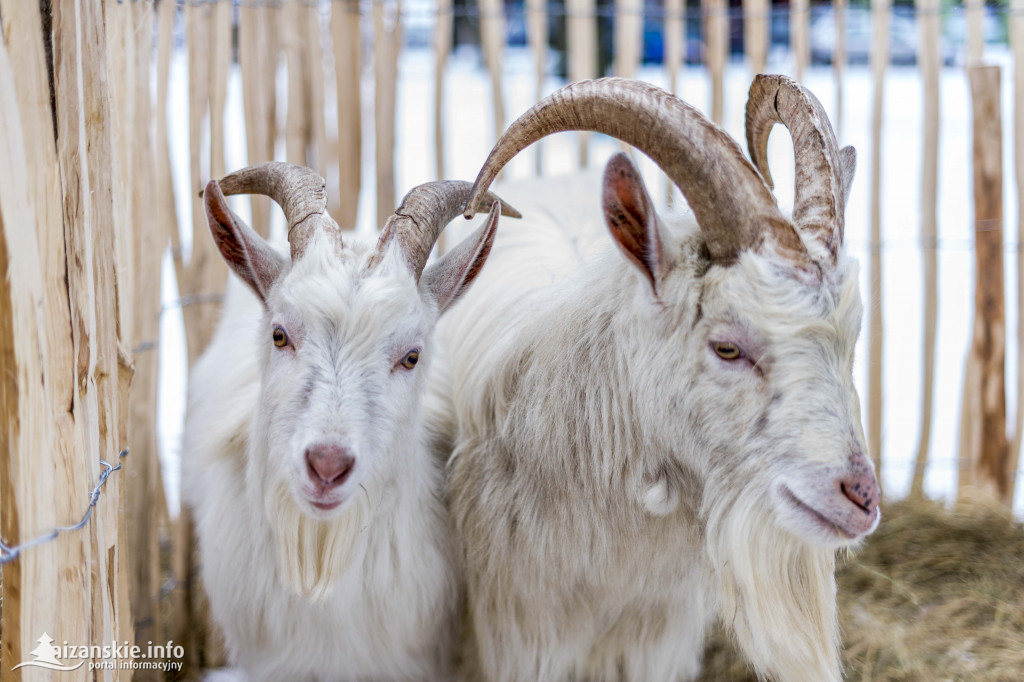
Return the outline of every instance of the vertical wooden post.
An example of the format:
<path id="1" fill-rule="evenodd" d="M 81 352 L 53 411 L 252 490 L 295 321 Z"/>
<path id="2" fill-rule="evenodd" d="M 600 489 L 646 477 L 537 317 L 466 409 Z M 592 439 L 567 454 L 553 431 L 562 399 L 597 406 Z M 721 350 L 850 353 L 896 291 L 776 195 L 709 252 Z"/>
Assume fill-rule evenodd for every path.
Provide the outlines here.
<path id="1" fill-rule="evenodd" d="M 808 38 L 810 18 L 810 0 L 790 0 L 790 21 L 791 49 L 793 53 L 795 78 L 799 81 L 803 80 L 804 71 L 809 61 L 809 42 Z"/>
<path id="2" fill-rule="evenodd" d="M 274 24 L 270 17 L 278 15 L 278 10 L 243 3 L 240 8 L 238 35 L 238 58 L 242 81 L 248 163 L 253 164 L 273 160 L 276 125 L 273 117 L 274 111 L 272 102 L 276 96 L 274 85 L 277 62 L 276 43 L 267 44 L 268 25 Z M 265 237 L 269 236 L 269 226 L 271 201 L 268 197 L 250 196 L 253 230 Z"/>
<path id="3" fill-rule="evenodd" d="M 872 0 L 872 22 L 874 39 L 871 60 L 873 83 L 871 147 L 872 153 L 870 184 L 871 253 L 870 258 L 871 293 L 870 297 L 868 409 L 868 444 L 877 472 L 881 472 L 883 420 L 883 297 L 881 214 L 882 130 L 884 103 L 884 83 L 888 57 L 889 14 L 891 10 L 891 0 Z"/>
<path id="4" fill-rule="evenodd" d="M 675 94 L 679 94 L 679 74 L 684 62 L 685 34 L 685 0 L 666 0 L 665 6 L 664 35 L 665 46 L 664 61 L 667 70 L 669 91 Z M 667 206 L 673 207 L 675 197 L 675 185 L 667 176 L 662 179 L 664 186 L 664 194 Z"/>
<path id="5" fill-rule="evenodd" d="M 135 188 L 129 195 L 132 200 L 130 225 L 145 225 L 135 232 L 134 265 L 136 283 L 133 288 L 134 328 L 130 341 L 135 369 L 130 406 L 130 439 L 133 461 L 125 476 L 128 486 L 128 523 L 131 540 L 132 588 L 131 596 L 136 642 L 164 643 L 165 639 L 162 627 L 159 591 L 162 583 L 158 540 L 160 524 L 166 513 L 158 504 L 162 499 L 162 480 L 157 448 L 158 341 L 161 300 L 161 260 L 168 239 L 162 224 L 152 219 L 156 196 L 154 156 L 150 130 L 153 114 L 150 102 L 150 78 L 149 57 L 152 51 L 153 19 L 154 8 L 151 2 L 131 5 L 131 35 L 134 57 L 140 59 L 130 93 L 134 96 L 134 122 L 125 130 L 133 132 L 132 145 L 136 161 L 128 171 Z M 138 680 L 158 680 L 161 674 L 156 671 L 140 670 L 135 673 Z"/>
<path id="6" fill-rule="evenodd" d="M 547 56 L 548 31 L 547 0 L 526 0 L 525 7 L 529 43 L 535 59 L 535 79 L 534 102 L 539 101 L 543 96 Z M 534 144 L 535 164 L 535 173 L 539 176 L 543 174 L 543 144 L 539 141 Z"/>
<path id="7" fill-rule="evenodd" d="M 124 62 L 137 57 L 130 35 L 131 8 L 67 0 L 52 3 L 45 32 L 39 4 L 0 0 L 4 31 L 0 39 L 0 193 L 0 360 L 5 371 L 0 379 L 0 409 L 6 420 L 0 435 L 0 533 L 8 543 L 19 544 L 80 520 L 101 472 L 100 459 L 118 464 L 117 452 L 127 439 L 127 391 L 132 369 L 124 348 L 130 341 L 132 262 L 124 260 L 133 243 L 128 220 L 134 178 L 118 157 L 119 145 L 128 144 L 132 130 L 118 125 L 135 109 L 130 96 L 135 73 Z M 58 629 L 62 640 L 85 646 L 131 640 L 124 475 L 109 478 L 87 526 L 26 550 L 4 568 L 1 665 L 6 672 L 27 658 L 43 631 Z M 91 674 L 97 680 L 115 680 L 115 671 L 96 670 Z M 49 679 L 38 671 L 28 671 L 23 679 Z"/>
<path id="8" fill-rule="evenodd" d="M 968 32 L 967 39 L 967 66 L 981 65 L 984 55 L 984 20 L 985 0 L 965 0 L 964 5 L 967 21 Z"/>
<path id="9" fill-rule="evenodd" d="M 921 239 L 924 279 L 924 306 L 922 402 L 919 441 L 910 495 L 923 496 L 925 471 L 927 463 L 932 422 L 938 298 L 937 277 L 937 208 L 939 128 L 939 71 L 940 67 L 939 40 L 940 33 L 939 0 L 918 0 L 917 4 L 921 35 L 921 46 L 919 61 L 923 83 L 923 129 L 921 193 Z"/>
<path id="10" fill-rule="evenodd" d="M 1014 173 L 1017 204 L 1017 243 L 1016 266 L 1018 311 L 1024 310 L 1024 0 L 1011 0 L 1009 17 L 1011 43 L 1014 61 L 1014 84 L 1013 88 L 1014 108 Z M 1015 438 L 1012 444 L 1008 461 L 1009 500 L 1011 507 L 1014 499 L 1021 446 L 1024 441 L 1024 316 L 1018 312 L 1017 325 L 1017 357 Z"/>
<path id="11" fill-rule="evenodd" d="M 769 21 L 770 3 L 765 0 L 743 0 L 744 46 L 749 66 L 754 75 L 764 72 L 766 66 L 769 32 Z"/>
<path id="12" fill-rule="evenodd" d="M 844 86 L 843 79 L 843 73 L 846 61 L 845 17 L 848 4 L 846 0 L 835 0 L 834 7 L 836 27 L 836 32 L 833 56 L 833 66 L 836 94 L 836 103 L 834 119 L 836 136 L 841 142 L 843 138 L 843 110 L 844 106 L 843 95 Z"/>
<path id="13" fill-rule="evenodd" d="M 726 0 L 702 0 L 706 18 L 706 54 L 708 70 L 711 81 L 711 118 L 715 123 L 722 124 L 724 115 L 724 72 L 728 48 L 728 5 Z"/>
<path id="14" fill-rule="evenodd" d="M 506 24 L 504 16 L 504 3 L 499 0 L 477 0 L 480 13 L 480 32 L 485 64 L 491 78 L 494 124 L 494 140 L 499 139 L 505 128 L 505 115 L 501 73 L 502 57 L 505 45 Z"/>
<path id="15" fill-rule="evenodd" d="M 442 180 L 447 179 L 447 173 L 445 161 L 445 131 L 444 82 L 445 68 L 450 51 L 453 38 L 453 5 L 452 0 L 439 0 L 435 31 L 435 95 L 434 104 L 435 172 L 435 179 Z M 444 238 L 444 232 L 439 236 Z"/>
<path id="16" fill-rule="evenodd" d="M 595 0 L 565 0 L 567 32 L 568 74 L 570 82 L 597 77 L 597 35 L 596 4 Z M 589 166 L 589 134 L 585 132 L 577 133 L 579 142 L 579 166 L 584 167 Z"/>
<path id="17" fill-rule="evenodd" d="M 643 13 L 644 7 L 643 0 L 615 0 L 614 43 L 614 72 L 617 77 L 634 78 L 639 64 L 641 55 L 643 36 Z"/>
<path id="18" fill-rule="evenodd" d="M 362 145 L 361 104 L 361 39 L 359 5 L 358 0 L 345 0 L 331 4 L 331 24 L 335 69 L 338 110 L 338 143 L 340 212 L 337 218 L 342 228 L 349 229 L 355 228 L 361 184 Z"/>
<path id="19" fill-rule="evenodd" d="M 375 91 L 375 144 L 376 166 L 376 212 L 378 228 L 383 226 L 384 222 L 392 213 L 396 205 L 395 148 L 395 113 L 398 58 L 401 38 L 401 9 L 400 0 L 390 3 L 376 2 L 373 6 Z"/>
<path id="20" fill-rule="evenodd" d="M 974 66 L 967 69 L 972 101 L 974 217 L 976 272 L 974 329 L 970 353 L 978 370 L 972 383 L 964 385 L 965 397 L 971 404 L 971 414 L 979 420 L 972 429 L 972 437 L 967 454 L 968 467 L 961 471 L 959 499 L 981 496 L 1006 504 L 1010 504 L 1009 467 L 1009 449 L 1006 436 L 1005 367 L 1005 326 L 1003 262 L 1002 128 L 1000 105 L 1000 68 L 995 66 Z"/>

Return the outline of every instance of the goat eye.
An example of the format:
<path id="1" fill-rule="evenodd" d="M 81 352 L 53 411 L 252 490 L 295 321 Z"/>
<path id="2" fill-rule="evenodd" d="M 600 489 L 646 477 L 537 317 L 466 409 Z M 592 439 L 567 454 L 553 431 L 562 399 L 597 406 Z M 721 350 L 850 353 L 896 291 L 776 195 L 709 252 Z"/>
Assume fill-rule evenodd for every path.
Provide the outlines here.
<path id="1" fill-rule="evenodd" d="M 272 333 L 272 338 L 275 346 L 279 348 L 286 347 L 289 343 L 288 336 L 282 326 L 275 326 Z"/>
<path id="2" fill-rule="evenodd" d="M 727 343 L 719 342 L 713 344 L 714 350 L 719 357 L 726 360 L 734 360 L 738 359 L 742 356 L 742 352 L 738 346 L 732 343 Z"/>
<path id="3" fill-rule="evenodd" d="M 404 355 L 400 362 L 401 365 L 407 369 L 413 369 L 418 362 L 419 352 L 416 350 L 411 350 Z"/>

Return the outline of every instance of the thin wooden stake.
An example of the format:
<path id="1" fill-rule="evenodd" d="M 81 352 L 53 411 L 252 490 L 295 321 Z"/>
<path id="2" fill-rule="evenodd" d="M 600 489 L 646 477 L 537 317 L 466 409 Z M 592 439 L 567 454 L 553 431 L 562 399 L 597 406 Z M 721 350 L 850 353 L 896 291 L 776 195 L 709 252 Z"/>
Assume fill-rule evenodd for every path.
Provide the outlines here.
<path id="1" fill-rule="evenodd" d="M 378 227 L 382 227 L 385 221 L 392 213 L 396 205 L 395 148 L 397 64 L 401 31 L 400 21 L 401 9 L 400 0 L 396 0 L 395 4 L 373 3 L 375 92 L 375 142 L 377 193 L 376 212 Z"/>
<path id="2" fill-rule="evenodd" d="M 803 80 L 804 72 L 809 60 L 809 42 L 808 38 L 810 18 L 810 0 L 790 0 L 790 21 L 791 49 L 793 53 L 795 78 L 799 81 Z"/>
<path id="3" fill-rule="evenodd" d="M 889 15 L 891 8 L 890 0 L 872 0 L 872 13 L 874 38 L 872 54 L 873 93 L 871 144 L 872 151 L 870 200 L 871 204 L 871 252 L 870 257 L 871 293 L 870 297 L 868 409 L 868 445 L 877 471 L 881 473 L 883 420 L 883 292 L 881 218 L 882 131 L 884 104 L 884 90 L 885 74 L 888 58 Z"/>
<path id="4" fill-rule="evenodd" d="M 596 4 L 595 0 L 565 0 L 567 33 L 568 73 L 570 82 L 597 77 L 597 35 Z M 579 167 L 589 166 L 589 133 L 582 132 L 578 134 L 579 148 Z"/>
<path id="5" fill-rule="evenodd" d="M 938 300 L 937 257 L 937 200 L 939 148 L 939 71 L 940 67 L 939 44 L 940 29 L 939 0 L 918 0 L 918 12 L 921 29 L 921 48 L 919 59 L 923 83 L 923 129 L 921 193 L 921 238 L 924 278 L 924 305 L 922 405 L 918 447 L 910 495 L 921 497 L 924 493 L 924 481 L 929 449 L 932 422 Z"/>
<path id="6" fill-rule="evenodd" d="M 361 39 L 359 5 L 357 0 L 346 0 L 332 3 L 331 24 L 335 69 L 338 111 L 338 142 L 340 211 L 337 218 L 342 228 L 353 229 L 356 223 L 361 182 L 362 148 L 361 75 Z"/>
<path id="7" fill-rule="evenodd" d="M 841 142 L 843 138 L 843 115 L 844 103 L 843 99 L 844 87 L 843 73 L 847 58 L 846 47 L 845 17 L 848 4 L 847 0 L 835 0 L 834 6 L 836 29 L 835 42 L 833 54 L 833 66 L 836 95 L 835 113 L 833 117 L 837 137 Z"/>
<path id="8" fill-rule="evenodd" d="M 435 172 L 435 179 L 440 180 L 446 179 L 448 175 L 445 162 L 445 130 L 444 83 L 445 69 L 453 38 L 453 31 L 452 0 L 439 0 L 435 31 L 435 73 L 434 104 Z M 440 237 L 445 237 L 443 232 Z"/>
<path id="9" fill-rule="evenodd" d="M 477 0 L 480 13 L 480 31 L 482 48 L 486 67 L 490 75 L 491 81 L 494 123 L 494 138 L 496 142 L 504 131 L 505 123 L 505 115 L 504 98 L 502 92 L 502 56 L 505 45 L 506 25 L 503 4 L 500 0 Z"/>
<path id="10" fill-rule="evenodd" d="M 534 101 L 538 101 L 543 97 L 547 55 L 548 31 L 547 0 L 526 0 L 525 7 L 529 44 L 535 60 L 535 80 Z M 535 173 L 539 176 L 543 174 L 543 144 L 539 141 L 534 144 L 535 164 Z M 450 0 L 441 0 L 446 2 Z"/>
<path id="11" fill-rule="evenodd" d="M 743 0 L 744 43 L 747 60 L 753 74 L 763 73 L 766 66 L 769 31 L 769 20 L 770 4 L 765 0 Z"/>
<path id="12" fill-rule="evenodd" d="M 976 273 L 974 330 L 970 353 L 978 370 L 973 383 L 964 385 L 965 397 L 972 404 L 971 412 L 981 419 L 971 430 L 973 437 L 967 455 L 968 467 L 961 471 L 958 499 L 988 498 L 1008 506 L 1012 492 L 1009 483 L 1009 450 L 1006 433 L 1005 368 L 1005 324 L 1003 262 L 1002 127 L 1000 107 L 1000 68 L 995 66 L 978 66 L 967 68 L 972 102 L 974 218 Z"/>
<path id="13" fill-rule="evenodd" d="M 267 24 L 271 19 L 267 13 L 277 14 L 277 10 L 243 3 L 240 8 L 238 36 L 238 57 L 242 80 L 248 163 L 253 164 L 274 160 L 275 128 L 271 103 L 276 95 L 273 86 L 277 60 L 276 45 L 268 45 L 264 37 L 267 31 Z M 271 200 L 267 197 L 250 195 L 253 230 L 265 237 L 269 237 Z M 267 72 L 271 73 L 271 79 L 267 79 Z"/>
<path id="14" fill-rule="evenodd" d="M 615 0 L 614 45 L 614 71 L 616 76 L 628 78 L 634 78 L 639 65 L 641 54 L 643 38 L 643 14 L 644 6 L 642 0 Z"/>
<path id="15" fill-rule="evenodd" d="M 1015 496 L 1018 466 L 1024 433 L 1024 317 L 1021 313 L 1024 308 L 1024 246 L 1024 202 L 1024 0 L 1010 0 L 1010 32 L 1014 63 L 1014 172 L 1017 204 L 1017 250 L 1016 265 L 1017 287 L 1017 360 L 1015 434 L 1008 461 L 1007 477 L 1010 490 L 1008 495 L 1011 505 Z"/>
<path id="16" fill-rule="evenodd" d="M 728 47 L 728 5 L 725 0 L 702 0 L 706 18 L 706 40 L 708 72 L 711 82 L 711 118 L 715 123 L 722 124 L 724 115 L 724 73 Z"/>

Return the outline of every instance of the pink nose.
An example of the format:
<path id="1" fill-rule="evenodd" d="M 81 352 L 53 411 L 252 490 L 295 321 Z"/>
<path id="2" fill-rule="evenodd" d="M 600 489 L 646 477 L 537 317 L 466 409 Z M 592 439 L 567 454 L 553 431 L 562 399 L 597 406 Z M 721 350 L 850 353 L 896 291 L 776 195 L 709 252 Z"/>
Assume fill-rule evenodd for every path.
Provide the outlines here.
<path id="1" fill-rule="evenodd" d="M 866 465 L 856 466 L 854 472 L 840 479 L 840 489 L 847 498 L 867 514 L 873 514 L 877 507 L 880 497 L 877 480 L 873 472 Z"/>
<path id="2" fill-rule="evenodd" d="M 342 485 L 348 477 L 355 464 L 355 459 L 346 448 L 336 443 L 315 443 L 307 448 L 305 454 L 308 474 L 313 483 L 324 489 L 330 489 Z"/>

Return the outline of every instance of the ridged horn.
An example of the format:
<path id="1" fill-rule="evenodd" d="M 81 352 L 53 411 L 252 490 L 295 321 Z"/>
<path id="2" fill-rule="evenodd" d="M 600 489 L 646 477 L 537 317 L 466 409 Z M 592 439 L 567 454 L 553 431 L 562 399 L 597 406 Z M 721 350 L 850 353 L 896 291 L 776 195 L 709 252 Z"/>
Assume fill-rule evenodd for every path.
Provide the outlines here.
<path id="1" fill-rule="evenodd" d="M 828 264 L 835 265 L 844 236 L 844 216 L 845 190 L 839 149 L 833 129 L 821 104 L 812 93 L 788 77 L 777 75 L 758 75 L 751 86 L 746 109 L 746 134 L 749 154 L 769 187 L 774 187 L 767 159 L 768 138 L 774 125 L 780 123 L 788 128 L 793 143 L 795 162 L 795 193 L 792 219 L 796 228 L 820 243 L 827 251 Z"/>
<path id="2" fill-rule="evenodd" d="M 239 170 L 224 177 L 219 184 L 224 195 L 247 194 L 267 195 L 282 207 L 288 226 L 288 237 L 293 261 L 301 258 L 313 234 L 319 229 L 335 241 L 337 250 L 341 249 L 341 230 L 327 212 L 326 181 L 312 169 L 284 162 L 265 162 Z"/>
<path id="3" fill-rule="evenodd" d="M 769 238 L 777 253 L 799 264 L 808 263 L 808 256 L 794 227 L 780 211 L 773 195 L 736 142 L 697 110 L 666 91 L 644 82 L 617 77 L 575 82 L 546 97 L 512 123 L 490 153 L 477 178 L 465 214 L 469 218 L 480 203 L 480 197 L 506 163 L 525 147 L 546 136 L 561 131 L 591 131 L 606 134 L 632 145 L 654 160 L 686 197 L 698 221 L 713 260 L 732 263 L 744 249 L 757 250 Z"/>
<path id="4" fill-rule="evenodd" d="M 406 194 L 401 203 L 386 223 L 368 265 L 374 267 L 380 263 L 390 243 L 396 240 L 406 258 L 411 270 L 418 281 L 431 251 L 441 232 L 452 219 L 461 214 L 470 194 L 471 183 L 463 181 L 437 181 L 419 185 Z M 520 218 L 521 214 L 491 192 L 484 192 L 473 205 L 475 210 L 489 210 L 494 202 L 499 201 L 502 216 Z"/>

